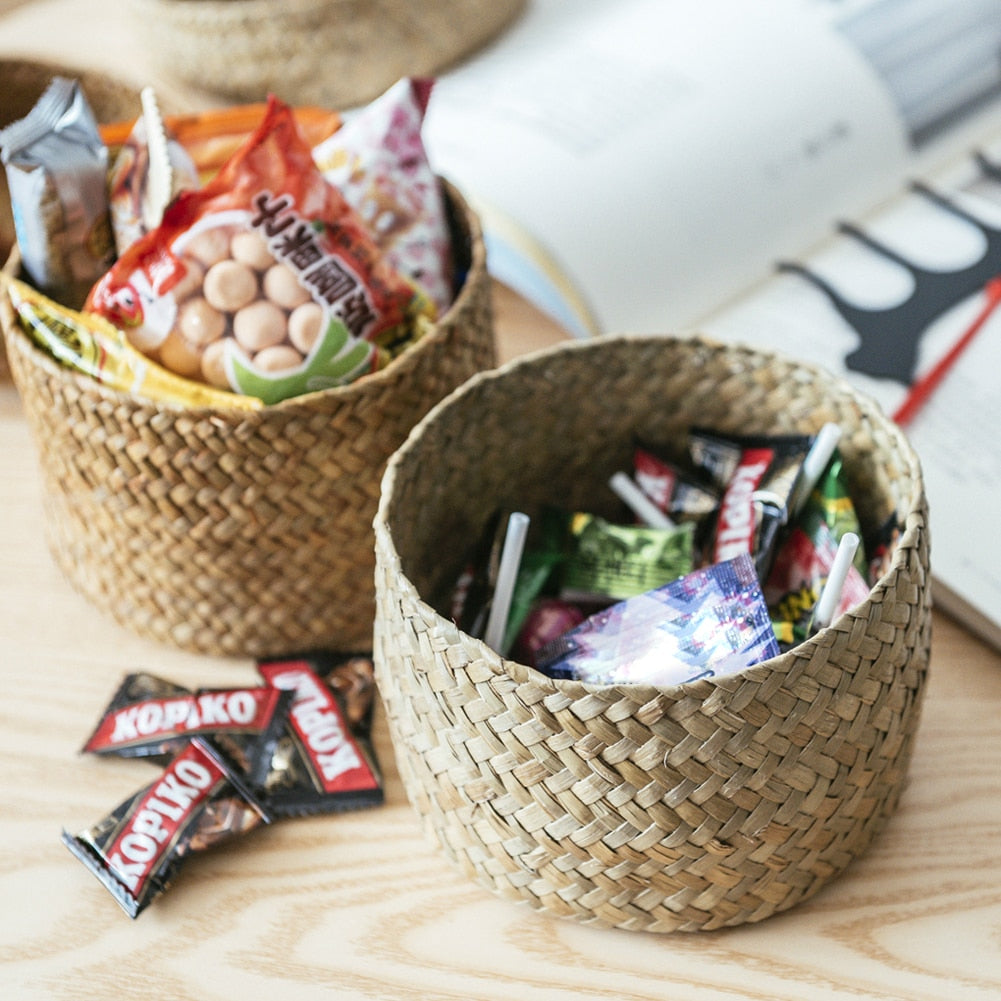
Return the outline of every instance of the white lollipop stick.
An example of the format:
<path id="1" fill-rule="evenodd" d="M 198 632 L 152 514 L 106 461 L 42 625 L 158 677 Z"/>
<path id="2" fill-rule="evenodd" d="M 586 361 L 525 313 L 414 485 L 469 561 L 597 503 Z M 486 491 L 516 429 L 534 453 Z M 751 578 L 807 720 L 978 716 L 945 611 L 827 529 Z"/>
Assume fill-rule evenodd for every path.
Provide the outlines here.
<path id="1" fill-rule="evenodd" d="M 847 532 L 841 539 L 830 572 L 816 604 L 811 625 L 811 632 L 815 632 L 830 624 L 840 600 L 842 589 L 858 548 L 860 540 L 858 534 Z"/>
<path id="2" fill-rule="evenodd" d="M 658 508 L 634 481 L 626 474 L 622 472 L 617 472 L 609 479 L 609 485 L 618 496 L 628 505 L 635 515 L 649 527 L 667 529 L 675 528 L 674 522 Z"/>
<path id="3" fill-rule="evenodd" d="M 798 478 L 794 487 L 793 498 L 789 506 L 789 518 L 795 517 L 807 500 L 828 464 L 841 438 L 841 428 L 836 424 L 828 421 L 818 432 L 805 458 Z"/>
<path id="4" fill-rule="evenodd" d="M 520 565 L 530 519 L 524 513 L 515 512 L 510 515 L 498 569 L 497 577 L 483 640 L 494 650 L 500 652 L 503 642 L 515 584 Z"/>

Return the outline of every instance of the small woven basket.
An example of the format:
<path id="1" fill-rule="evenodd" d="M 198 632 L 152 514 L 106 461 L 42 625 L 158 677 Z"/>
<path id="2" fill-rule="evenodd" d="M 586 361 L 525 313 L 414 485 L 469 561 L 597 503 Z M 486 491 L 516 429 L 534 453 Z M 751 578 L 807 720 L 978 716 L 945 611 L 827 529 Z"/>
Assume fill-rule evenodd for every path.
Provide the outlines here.
<path id="1" fill-rule="evenodd" d="M 296 398 L 256 411 L 172 406 L 152 403 L 108 388 L 64 368 L 35 347 L 15 323 L 7 297 L 0 296 L 0 312 L 12 373 L 37 445 L 43 478 L 47 533 L 56 560 L 78 590 L 137 634 L 201 653 L 264 656 L 314 648 L 367 649 L 371 645 L 374 613 L 374 560 L 372 526 L 386 460 L 430 407 L 473 374 L 496 363 L 490 288 L 479 221 L 456 190 L 446 183 L 458 272 L 466 276 L 455 301 L 431 331 L 382 370 L 349 385 Z M 6 268 L 17 268 L 16 249 Z"/>
<path id="2" fill-rule="evenodd" d="M 432 4 L 387 0 L 129 0 L 133 21 L 151 59 L 165 77 L 233 101 L 262 101 L 271 92 L 291 104 L 312 104 L 347 109 L 374 99 L 402 76 L 432 76 L 480 47 L 509 25 L 525 6 L 527 0 L 437 0 Z"/>
<path id="3" fill-rule="evenodd" d="M 692 338 L 622 336 L 547 349 L 474 378 L 427 415 L 388 464 L 375 526 L 377 567 L 376 669 L 404 788 L 427 829 L 463 871 L 498 894 L 589 923 L 658 932 L 719 928 L 760 920 L 808 898 L 865 850 L 897 805 L 912 750 L 927 674 L 931 625 L 926 501 L 919 462 L 899 430 L 868 400 L 828 375 L 764 353 Z M 814 432 L 827 420 L 841 425 L 844 458 L 863 525 L 891 504 L 904 524 L 890 568 L 863 603 L 790 652 L 737 674 L 668 688 L 636 685 L 596 686 L 550 679 L 467 636 L 425 599 L 448 592 L 467 549 L 496 507 L 531 511 L 546 503 L 603 513 L 600 498 L 613 471 L 630 468 L 632 436 L 680 446 L 692 421 L 732 431 Z"/>

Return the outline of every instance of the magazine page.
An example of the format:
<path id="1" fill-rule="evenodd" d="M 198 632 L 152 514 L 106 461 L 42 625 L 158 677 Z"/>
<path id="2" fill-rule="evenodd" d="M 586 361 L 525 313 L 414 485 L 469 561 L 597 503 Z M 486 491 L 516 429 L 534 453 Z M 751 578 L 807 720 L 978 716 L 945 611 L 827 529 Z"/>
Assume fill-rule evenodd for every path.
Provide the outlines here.
<path id="1" fill-rule="evenodd" d="M 576 334 L 615 330 L 681 329 L 764 275 L 775 258 L 803 250 L 837 218 L 854 215 L 886 198 L 909 167 L 942 154 L 945 141 L 962 142 L 961 127 L 998 91 L 1001 6 L 993 0 L 703 0 L 697 5 L 659 0 L 533 0 L 523 18 L 491 47 L 438 81 L 425 124 L 425 137 L 435 168 L 461 186 L 484 218 L 493 275 L 545 309 Z"/>
<path id="2" fill-rule="evenodd" d="M 867 219 L 843 222 L 816 251 L 803 258 L 781 261 L 779 274 L 700 324 L 709 335 L 778 351 L 828 368 L 878 400 L 903 425 L 921 461 L 930 508 L 933 590 L 936 602 L 1001 649 L 1001 539 L 992 527 L 1001 494 L 1001 382 L 1001 129 L 993 143 L 987 143 L 962 162 L 913 186 Z"/>

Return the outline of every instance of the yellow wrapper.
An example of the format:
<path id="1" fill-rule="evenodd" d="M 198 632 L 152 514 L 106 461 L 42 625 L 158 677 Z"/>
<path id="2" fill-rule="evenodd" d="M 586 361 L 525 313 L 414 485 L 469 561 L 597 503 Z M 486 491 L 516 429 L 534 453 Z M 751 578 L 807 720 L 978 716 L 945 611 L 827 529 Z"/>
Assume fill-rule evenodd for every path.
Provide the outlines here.
<path id="1" fill-rule="evenodd" d="M 261 399 L 214 388 L 177 375 L 161 367 L 130 345 L 123 332 L 101 316 L 74 311 L 55 302 L 20 280 L 0 274 L 22 328 L 35 343 L 61 363 L 112 388 L 144 397 L 154 402 L 172 403 L 190 407 L 217 407 L 253 410 L 263 407 Z"/>

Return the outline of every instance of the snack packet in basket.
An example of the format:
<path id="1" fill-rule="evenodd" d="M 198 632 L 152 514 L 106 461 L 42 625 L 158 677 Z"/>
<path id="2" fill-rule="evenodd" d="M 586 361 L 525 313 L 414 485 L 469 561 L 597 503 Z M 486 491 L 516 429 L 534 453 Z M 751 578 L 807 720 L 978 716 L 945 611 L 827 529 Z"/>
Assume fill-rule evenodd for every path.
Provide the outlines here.
<path id="1" fill-rule="evenodd" d="M 720 490 L 713 484 L 702 481 L 692 472 L 667 458 L 653 447 L 645 444 L 637 444 L 634 449 L 633 462 L 635 482 L 651 501 L 676 524 L 692 522 L 695 526 L 694 542 L 697 552 L 701 552 L 720 501 Z"/>
<path id="2" fill-rule="evenodd" d="M 771 614 L 777 638 L 782 648 L 786 649 L 809 638 L 812 616 L 825 583 L 833 569 L 839 539 L 829 527 L 817 506 L 808 502 L 807 508 L 786 536 L 778 550 L 763 592 Z M 848 569 L 834 614 L 839 615 L 865 600 L 869 593 L 869 586 L 856 565 Z"/>
<path id="3" fill-rule="evenodd" d="M 25 271 L 35 285 L 61 301 L 79 308 L 92 284 L 106 271 L 113 259 L 113 243 L 109 219 L 106 181 L 108 154 L 91 109 L 77 81 L 56 76 L 27 115 L 0 131 L 0 156 L 5 166 L 18 244 Z"/>
<path id="4" fill-rule="evenodd" d="M 199 187 L 210 181 L 256 129 L 266 114 L 266 103 L 251 103 L 203 110 L 191 113 L 165 116 L 164 123 L 170 134 L 191 158 L 197 170 Z M 342 118 L 339 112 L 312 106 L 297 106 L 291 109 L 296 125 L 309 147 L 321 143 L 341 126 Z M 127 140 L 135 125 L 132 120 L 99 125 L 102 138 L 110 149 L 120 148 Z"/>
<path id="5" fill-rule="evenodd" d="M 111 221 L 116 249 L 119 256 L 138 239 L 159 224 L 167 204 L 181 190 L 194 189 L 200 186 L 198 171 L 191 157 L 164 123 L 152 89 L 147 87 L 141 93 L 143 111 L 114 159 L 108 180 Z"/>
<path id="6" fill-rule="evenodd" d="M 96 875 L 132 919 L 136 917 L 170 886 L 185 858 L 270 822 L 270 816 L 243 781 L 235 768 L 204 738 L 196 737 L 172 760 L 160 777 L 122 802 L 99 822 L 75 835 L 63 831 L 62 839 L 72 853 Z"/>
<path id="7" fill-rule="evenodd" d="M 268 761 L 283 730 L 292 695 L 267 686 L 192 690 L 145 672 L 134 672 L 125 677 L 81 751 L 104 756 L 135 757 L 164 763 L 196 736 L 210 736 L 244 772 L 255 772 L 262 760 Z"/>
<path id="8" fill-rule="evenodd" d="M 392 266 L 417 282 L 442 314 L 452 302 L 451 243 L 443 194 L 428 159 L 420 132 L 433 80 L 404 78 L 389 88 L 382 96 L 348 117 L 341 129 L 313 149 L 314 158 L 327 180 L 336 186 L 364 220 Z"/>
<path id="9" fill-rule="evenodd" d="M 87 306 L 123 328 L 132 344 L 178 374 L 256 397 L 270 404 L 304 393 L 343 385 L 386 364 L 395 348 L 419 335 L 418 314 L 430 315 L 431 304 L 385 260 L 358 216 L 340 193 L 320 175 L 289 107 L 272 97 L 260 125 L 210 182 L 197 191 L 182 191 L 168 207 L 160 225 L 133 244 L 89 294 Z"/>
<path id="10" fill-rule="evenodd" d="M 576 512 L 570 517 L 569 532 L 573 547 L 562 565 L 560 596 L 572 602 L 612 602 L 647 592 L 693 570 L 693 546 L 694 524 L 690 522 L 667 529 L 617 524 L 590 513 Z"/>
<path id="11" fill-rule="evenodd" d="M 714 525 L 708 541 L 706 558 L 709 563 L 725 562 L 742 553 L 751 553 L 761 580 L 766 578 L 771 565 L 780 530 L 788 521 L 790 500 L 812 439 L 806 435 L 729 435 L 702 428 L 692 428 L 689 437 L 689 448 L 692 462 L 719 486 L 722 496 Z"/>
<path id="12" fill-rule="evenodd" d="M 0 273 L 0 286 L 5 287 L 19 324 L 32 341 L 62 364 L 114 389 L 140 396 L 152 401 L 190 407 L 218 407 L 254 410 L 263 406 L 257 398 L 217 389 L 179 376 L 157 364 L 132 347 L 121 330 L 101 317 L 94 314 L 76 312 L 49 299 L 27 284 Z"/>
<path id="13" fill-rule="evenodd" d="M 538 669 L 551 676 L 604 684 L 637 683 L 664 686 L 736 672 L 777 654 L 779 650 L 752 558 L 746 552 L 728 561 L 697 570 L 664 586 L 599 611 L 538 652 L 536 659 Z"/>

